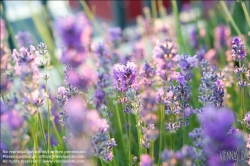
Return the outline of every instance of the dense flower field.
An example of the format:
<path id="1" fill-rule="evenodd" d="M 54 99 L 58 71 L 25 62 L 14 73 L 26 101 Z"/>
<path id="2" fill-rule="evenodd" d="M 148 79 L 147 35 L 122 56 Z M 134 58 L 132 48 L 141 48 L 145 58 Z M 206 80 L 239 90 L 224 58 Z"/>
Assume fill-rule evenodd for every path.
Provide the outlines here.
<path id="1" fill-rule="evenodd" d="M 1 49 L 0 53 L 1 63 L 1 159 L 2 165 L 69 165 L 150 166 L 156 165 L 169 166 L 181 165 L 186 166 L 217 166 L 246 165 L 250 164 L 250 99 L 250 31 L 249 2 L 211 2 L 216 8 L 198 9 L 194 4 L 178 12 L 177 3 L 173 0 L 171 12 L 166 11 L 164 7 L 160 6 L 158 17 L 152 16 L 149 8 L 143 8 L 143 16 L 138 16 L 136 25 L 123 30 L 119 27 L 104 26 L 98 23 L 89 8 L 83 0 L 84 12 L 56 19 L 52 25 L 53 38 L 49 36 L 47 24 L 39 25 L 46 30 L 40 31 L 43 41 L 36 42 L 32 40 L 32 34 L 28 31 L 21 31 L 15 35 L 15 49 L 11 50 L 8 41 L 11 36 L 6 20 L 1 17 Z M 66 162 L 59 161 L 55 151 L 61 151 L 65 160 L 73 159 L 71 154 L 66 152 L 84 152 L 82 163 Z M 21 163 L 17 155 L 13 157 L 5 157 L 19 151 L 24 153 L 31 152 L 26 164 Z M 98 30 L 101 40 L 94 40 L 92 36 L 94 29 Z M 241 11 L 240 25 L 232 13 Z M 45 158 L 42 152 L 46 152 L 49 158 Z M 51 162 L 45 163 L 45 159 Z"/>

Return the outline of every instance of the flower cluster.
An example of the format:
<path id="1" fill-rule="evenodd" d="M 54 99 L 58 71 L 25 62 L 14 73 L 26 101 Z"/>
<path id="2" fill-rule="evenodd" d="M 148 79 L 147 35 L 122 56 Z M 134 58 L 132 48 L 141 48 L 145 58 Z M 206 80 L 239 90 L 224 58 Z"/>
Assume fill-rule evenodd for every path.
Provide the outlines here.
<path id="1" fill-rule="evenodd" d="M 113 68 L 113 71 L 114 85 L 118 91 L 126 92 L 129 88 L 137 88 L 136 85 L 136 80 L 138 73 L 136 65 L 132 62 L 127 62 L 127 64 L 126 65 L 120 64 L 115 64 Z"/>
<path id="2" fill-rule="evenodd" d="M 169 81 L 175 78 L 175 58 L 174 58 L 177 52 L 177 51 L 173 43 L 169 40 L 166 40 L 162 42 L 158 42 L 158 44 L 154 47 L 153 54 L 157 61 L 157 74 L 165 81 Z"/>
<path id="3" fill-rule="evenodd" d="M 222 107 L 223 106 L 224 88 L 223 83 L 219 78 L 218 80 L 218 76 L 215 71 L 217 69 L 214 67 L 210 67 L 208 62 L 204 60 L 201 63 L 202 74 L 203 74 L 202 78 L 202 82 L 200 85 L 199 89 L 201 96 L 199 96 L 199 102 L 203 104 L 202 105 L 206 106 L 207 105 L 213 105 L 218 107 Z"/>

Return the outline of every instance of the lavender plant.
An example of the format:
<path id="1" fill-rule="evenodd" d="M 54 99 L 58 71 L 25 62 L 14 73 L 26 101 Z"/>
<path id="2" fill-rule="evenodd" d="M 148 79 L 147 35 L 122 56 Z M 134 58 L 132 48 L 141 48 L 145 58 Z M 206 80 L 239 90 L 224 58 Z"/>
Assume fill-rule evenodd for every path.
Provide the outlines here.
<path id="1" fill-rule="evenodd" d="M 150 166 L 158 165 L 167 166 L 183 165 L 187 166 L 226 165 L 246 165 L 250 163 L 249 156 L 249 143 L 250 117 L 248 100 L 250 80 L 249 59 L 249 46 L 248 33 L 245 29 L 244 21 L 238 22 L 235 14 L 231 15 L 227 7 L 231 5 L 230 9 L 240 15 L 239 8 L 241 4 L 244 15 L 248 21 L 247 2 L 242 2 L 235 6 L 234 2 L 204 2 L 206 9 L 195 8 L 196 2 L 179 9 L 176 2 L 172 2 L 172 11 L 165 8 L 163 1 L 151 1 L 152 12 L 148 7 L 143 8 L 142 15 L 137 17 L 135 26 L 123 29 L 118 26 L 100 24 L 100 18 L 96 19 L 95 15 L 99 15 L 100 9 L 94 14 L 95 7 L 89 8 L 85 1 L 80 1 L 85 11 L 57 19 L 55 14 L 55 21 L 46 16 L 38 14 L 33 17 L 37 30 L 36 34 L 26 30 L 17 32 L 18 28 L 3 15 L 6 20 L 0 19 L 0 32 L 1 88 L 0 92 L 1 124 L 1 165 L 13 165 L 15 161 L 21 161 L 16 157 L 7 159 L 6 155 L 15 152 L 29 153 L 30 157 L 24 165 L 47 166 L 71 165 Z M 227 24 L 223 23 L 224 15 L 217 14 L 217 7 L 208 7 L 219 4 L 227 17 Z M 58 78 L 59 74 L 63 73 L 63 81 Z M 245 154 L 239 158 L 238 151 Z M 79 152 L 85 152 L 80 155 L 74 155 Z M 48 160 L 44 158 L 45 154 L 49 156 Z M 16 45 L 16 49 L 8 50 Z M 45 25 L 55 26 L 49 28 Z"/>

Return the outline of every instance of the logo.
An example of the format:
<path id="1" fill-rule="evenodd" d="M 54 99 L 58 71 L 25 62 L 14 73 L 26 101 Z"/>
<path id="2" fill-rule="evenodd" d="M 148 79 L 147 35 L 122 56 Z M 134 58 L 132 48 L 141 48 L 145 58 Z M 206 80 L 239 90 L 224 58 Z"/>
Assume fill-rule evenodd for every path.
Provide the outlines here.
<path id="1" fill-rule="evenodd" d="M 247 162 L 250 158 L 250 155 L 247 149 L 245 148 L 239 148 L 238 146 L 237 150 L 232 151 L 226 150 L 221 151 L 220 153 L 220 157 L 222 161 L 229 161 L 227 160 L 235 161 L 235 164 L 233 165 L 237 166 L 239 162 L 240 163 L 241 163 L 245 161 L 247 164 Z"/>

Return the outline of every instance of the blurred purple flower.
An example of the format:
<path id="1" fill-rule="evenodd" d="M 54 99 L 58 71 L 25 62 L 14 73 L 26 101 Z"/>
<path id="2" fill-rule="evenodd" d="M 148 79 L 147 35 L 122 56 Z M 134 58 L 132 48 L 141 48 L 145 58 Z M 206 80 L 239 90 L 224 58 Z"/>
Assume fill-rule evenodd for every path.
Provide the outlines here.
<path id="1" fill-rule="evenodd" d="M 108 33 L 108 39 L 111 41 L 109 42 L 116 43 L 118 42 L 122 39 L 121 34 L 122 36 L 122 31 L 120 27 L 110 27 L 110 29 L 109 27 L 107 31 Z"/>
<path id="2" fill-rule="evenodd" d="M 1 42 L 5 37 L 6 39 L 6 34 L 7 36 L 6 31 L 6 27 L 5 22 L 1 17 L 0 20 L 0 38 Z M 2 41 L 1 44 L 2 46 Z"/>
<path id="3" fill-rule="evenodd" d="M 24 120 L 21 116 L 17 110 L 14 109 L 6 113 L 1 115 L 1 123 L 4 123 L 2 124 L 6 123 L 12 130 L 16 130 L 21 128 L 24 122 Z"/>
<path id="4" fill-rule="evenodd" d="M 94 103 L 96 107 L 96 108 L 100 108 L 100 106 L 104 103 L 105 93 L 102 89 L 96 89 L 94 96 Z"/>
<path id="5" fill-rule="evenodd" d="M 81 90 L 87 90 L 88 87 L 93 84 L 93 82 L 95 79 L 95 75 L 92 74 L 94 73 L 93 70 L 91 68 L 85 65 L 80 67 L 79 73 L 75 70 L 71 68 L 69 68 L 66 72 L 66 81 L 73 86 L 74 86 L 80 89 Z"/>
<path id="6" fill-rule="evenodd" d="M 232 111 L 226 108 L 222 108 L 220 109 L 213 107 L 205 107 L 203 112 L 201 116 L 199 118 L 203 132 L 203 147 L 205 155 L 208 157 L 208 164 L 211 165 L 232 165 L 235 161 L 231 160 L 227 160 L 225 161 L 221 160 L 220 155 L 221 152 L 226 150 L 229 151 L 237 151 L 239 147 L 243 147 L 245 143 L 244 142 L 241 135 L 238 134 L 234 135 L 228 135 L 228 133 L 231 127 L 232 127 L 235 120 L 234 115 Z"/>
<path id="7" fill-rule="evenodd" d="M 61 59 L 61 62 L 75 68 L 82 64 L 86 59 L 87 57 L 87 53 L 84 47 L 82 46 L 78 46 L 80 47 L 76 47 L 78 48 L 76 49 L 69 48 L 64 51 L 63 51 Z"/>
<path id="8" fill-rule="evenodd" d="M 228 38 L 229 38 L 231 33 L 230 28 L 230 27 L 224 25 L 221 25 L 217 26 L 214 30 L 214 38 L 215 38 L 214 42 L 214 46 L 216 49 L 220 49 L 226 45 L 226 42 Z"/>
<path id="9" fill-rule="evenodd" d="M 196 27 L 194 26 L 193 26 L 190 31 L 189 34 L 189 40 L 192 48 L 197 48 L 199 43 L 196 31 Z"/>
<path id="10" fill-rule="evenodd" d="M 11 76 L 7 74 L 1 74 L 0 89 L 0 94 L 3 95 L 11 89 L 13 82 L 13 78 L 9 77 Z"/>
<path id="11" fill-rule="evenodd" d="M 1 64 L 0 67 L 1 73 L 5 73 L 9 70 L 12 69 L 11 60 L 11 53 L 7 47 L 5 45 L 1 44 L 0 47 L 0 60 Z"/>
<path id="12" fill-rule="evenodd" d="M 83 36 L 85 30 L 89 31 L 90 23 L 89 21 L 83 13 L 78 13 L 77 17 L 72 16 L 72 15 L 59 19 L 56 24 L 56 28 L 64 45 L 68 48 L 77 48 L 82 45 L 83 41 L 83 38 L 85 37 L 90 38 L 89 33 L 85 36 Z"/>
<path id="13" fill-rule="evenodd" d="M 173 158 L 174 160 L 175 154 L 175 152 L 174 151 L 165 149 L 161 154 L 161 158 L 164 163 L 166 163 L 164 162 L 170 163 Z"/>
<path id="14" fill-rule="evenodd" d="M 195 152 L 192 147 L 185 145 L 184 145 L 181 150 L 177 151 L 176 154 L 177 159 L 181 161 L 182 165 L 189 166 L 193 166 L 197 157 L 197 156 Z"/>
<path id="15" fill-rule="evenodd" d="M 20 33 L 19 31 L 15 37 L 17 41 L 17 43 L 20 48 L 23 47 L 27 47 L 31 45 L 32 44 L 31 35 L 28 31 L 20 31 Z"/>
<path id="16" fill-rule="evenodd" d="M 153 166 L 153 162 L 151 158 L 148 154 L 142 154 L 140 157 L 140 159 L 139 166 Z"/>
<path id="17" fill-rule="evenodd" d="M 197 59 L 199 63 L 204 59 L 206 53 L 206 49 L 204 48 L 202 48 L 198 50 L 195 55 L 197 55 Z"/>
<path id="18" fill-rule="evenodd" d="M 87 109 L 85 101 L 80 97 L 75 97 L 77 98 L 73 98 L 65 107 L 65 110 L 67 114 L 68 119 L 67 120 L 68 125 L 70 133 L 71 133 L 76 136 L 79 136 L 86 132 L 85 131 L 86 123 L 85 124 L 86 119 Z"/>

